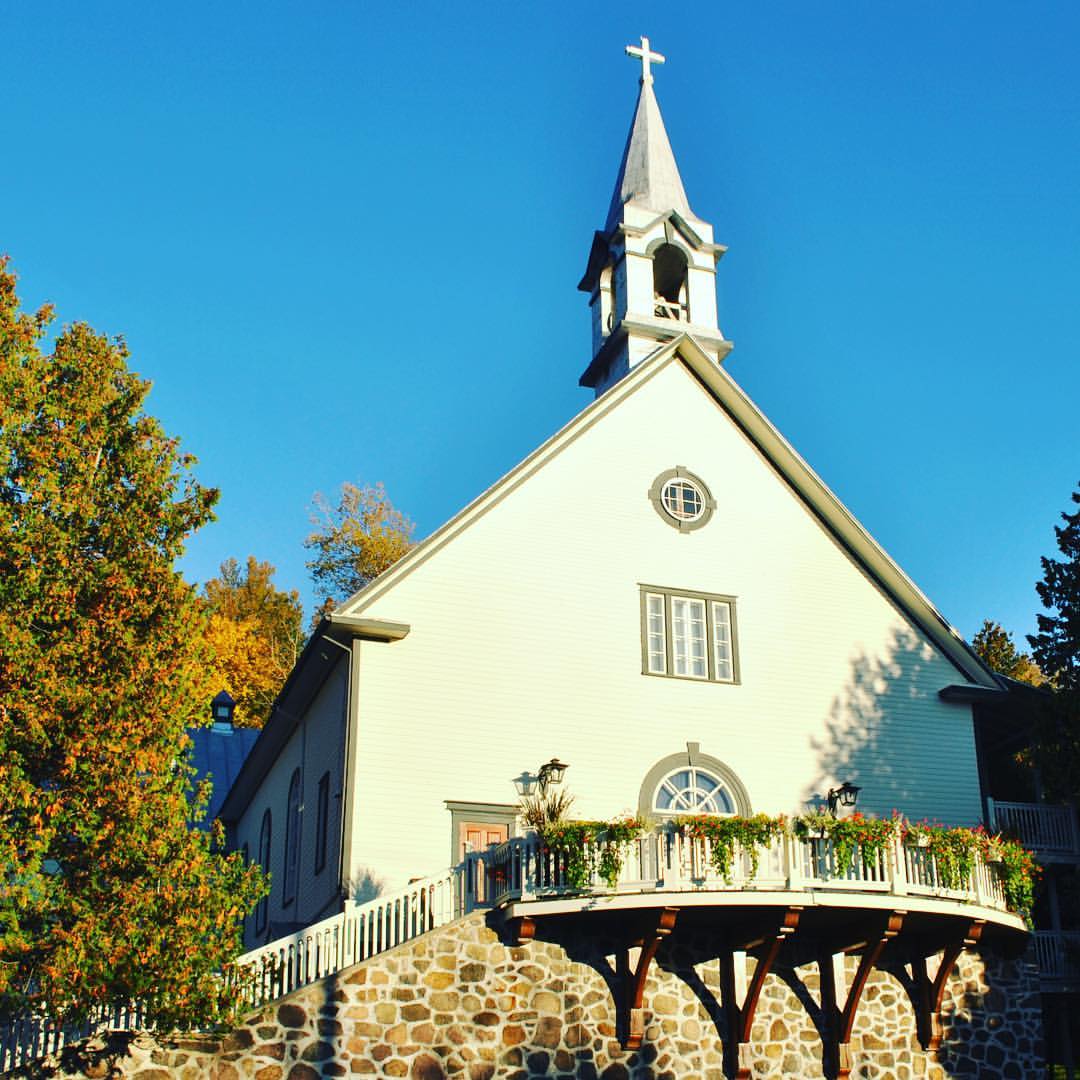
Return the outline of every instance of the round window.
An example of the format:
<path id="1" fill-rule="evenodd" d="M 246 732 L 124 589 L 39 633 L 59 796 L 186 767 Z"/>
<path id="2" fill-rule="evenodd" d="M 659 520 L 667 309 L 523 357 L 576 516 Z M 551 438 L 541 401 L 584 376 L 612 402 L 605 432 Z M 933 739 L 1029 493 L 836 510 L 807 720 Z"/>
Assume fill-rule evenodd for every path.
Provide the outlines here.
<path id="1" fill-rule="evenodd" d="M 649 493 L 649 497 L 661 518 L 668 524 L 682 531 L 690 531 L 701 527 L 708 521 L 716 505 L 705 483 L 698 477 L 681 466 L 666 471 L 655 479 Z"/>
<path id="2" fill-rule="evenodd" d="M 661 499 L 664 509 L 673 517 L 681 521 L 695 521 L 705 512 L 705 496 L 693 481 L 683 478 L 676 478 L 666 482 L 662 488 Z"/>

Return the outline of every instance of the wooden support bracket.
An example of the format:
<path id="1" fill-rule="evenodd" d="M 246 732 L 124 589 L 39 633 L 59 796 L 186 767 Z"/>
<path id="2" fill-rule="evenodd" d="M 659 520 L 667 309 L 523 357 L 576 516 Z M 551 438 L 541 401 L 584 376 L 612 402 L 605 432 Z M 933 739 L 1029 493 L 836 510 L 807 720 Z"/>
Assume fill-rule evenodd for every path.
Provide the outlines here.
<path id="1" fill-rule="evenodd" d="M 508 920 L 508 936 L 519 946 L 527 944 L 534 939 L 536 927 L 533 919 L 527 915 Z"/>
<path id="2" fill-rule="evenodd" d="M 845 980 L 842 967 L 837 968 L 835 956 L 823 957 L 819 964 L 822 998 L 822 1008 L 828 1037 L 823 1037 L 825 1057 L 824 1066 L 825 1075 L 845 1080 L 851 1073 L 849 1045 L 860 1001 L 868 979 L 886 946 L 901 931 L 906 911 L 892 911 L 887 915 L 879 934 L 872 937 L 863 945 L 859 965 L 849 988 L 844 990 Z"/>
<path id="3" fill-rule="evenodd" d="M 974 919 L 967 924 L 964 933 L 946 946 L 936 973 L 931 981 L 924 958 L 913 964 L 916 984 L 916 1013 L 917 1033 L 920 1043 L 926 1051 L 935 1053 L 939 1050 L 943 1035 L 941 1020 L 941 1009 L 946 984 L 956 965 L 963 949 L 974 947 L 979 941 L 986 924 L 984 919 Z"/>
<path id="4" fill-rule="evenodd" d="M 623 1049 L 636 1050 L 640 1048 L 644 1034 L 643 1000 L 646 981 L 650 967 L 661 941 L 671 933 L 675 925 L 679 908 L 665 908 L 657 911 L 655 921 L 645 934 L 628 942 L 618 955 L 618 973 L 621 977 L 622 991 L 622 1001 L 618 1017 Z M 637 953 L 636 962 L 632 962 L 631 951 Z"/>
<path id="5" fill-rule="evenodd" d="M 796 932 L 803 908 L 793 906 L 786 909 L 775 931 L 765 936 L 758 945 L 757 962 L 753 976 L 740 1002 L 738 983 L 745 980 L 737 978 L 735 950 L 727 950 L 721 957 L 722 1000 L 727 1018 L 727 1038 L 725 1042 L 725 1071 L 739 1080 L 748 1080 L 751 1076 L 750 1063 L 743 1049 L 750 1042 L 756 1010 L 765 981 L 785 940 Z"/>

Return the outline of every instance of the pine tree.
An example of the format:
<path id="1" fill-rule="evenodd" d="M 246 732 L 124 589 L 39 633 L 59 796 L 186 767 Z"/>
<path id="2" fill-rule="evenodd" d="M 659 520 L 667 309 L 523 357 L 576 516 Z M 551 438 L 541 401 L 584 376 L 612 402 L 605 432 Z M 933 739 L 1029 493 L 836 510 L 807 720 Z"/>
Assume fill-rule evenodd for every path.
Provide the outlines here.
<path id="1" fill-rule="evenodd" d="M 1055 527 L 1057 546 L 1063 558 L 1042 557 L 1043 580 L 1035 586 L 1043 606 L 1052 614 L 1037 614 L 1038 633 L 1028 637 L 1036 663 L 1058 689 L 1064 691 L 1080 691 L 1080 508 L 1071 514 L 1063 511 L 1064 526 Z M 1072 502 L 1080 505 L 1080 489 L 1071 495 Z"/>
<path id="2" fill-rule="evenodd" d="M 1040 670 L 1027 653 L 1022 653 L 1018 651 L 1009 632 L 1005 631 L 1001 624 L 986 619 L 972 640 L 972 646 L 981 659 L 993 670 L 1014 679 L 1037 686 L 1043 684 L 1045 680 Z"/>
<path id="3" fill-rule="evenodd" d="M 219 851 L 220 833 L 189 828 L 206 796 L 192 802 L 186 727 L 205 718 L 206 702 L 195 689 L 203 665 L 203 620 L 196 596 L 173 567 L 188 535 L 211 518 L 216 492 L 201 487 L 189 473 L 193 462 L 142 408 L 150 385 L 128 370 L 126 346 L 77 323 L 61 331 L 50 353 L 41 348 L 52 314 L 20 312 L 14 277 L 0 261 L 0 862 L 0 996 L 5 1011 L 35 1007 L 57 1015 L 85 1015 L 100 1005 L 137 999 L 163 1024 L 204 1023 L 229 1014 L 231 996 L 218 974 L 239 951 L 241 920 L 263 892 L 260 872 Z"/>

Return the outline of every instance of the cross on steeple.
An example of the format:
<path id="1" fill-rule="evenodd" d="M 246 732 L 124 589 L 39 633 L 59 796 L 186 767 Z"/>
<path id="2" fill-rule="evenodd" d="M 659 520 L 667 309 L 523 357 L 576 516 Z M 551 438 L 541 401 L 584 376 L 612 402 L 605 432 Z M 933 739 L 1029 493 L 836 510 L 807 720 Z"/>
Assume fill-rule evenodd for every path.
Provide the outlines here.
<path id="1" fill-rule="evenodd" d="M 625 47 L 626 54 L 636 58 L 640 58 L 642 65 L 641 83 L 647 85 L 652 85 L 653 77 L 651 73 L 650 64 L 655 63 L 661 64 L 665 62 L 665 56 L 650 50 L 650 43 L 647 37 L 641 36 L 641 47 L 629 45 Z"/>

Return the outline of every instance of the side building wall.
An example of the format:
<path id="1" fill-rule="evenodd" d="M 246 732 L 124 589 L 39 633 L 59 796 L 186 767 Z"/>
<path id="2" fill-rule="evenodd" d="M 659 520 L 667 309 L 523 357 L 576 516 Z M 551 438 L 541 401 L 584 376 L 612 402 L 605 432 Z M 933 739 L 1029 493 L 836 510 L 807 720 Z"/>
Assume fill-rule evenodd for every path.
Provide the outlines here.
<path id="1" fill-rule="evenodd" d="M 258 860 L 260 832 L 266 809 L 271 811 L 271 838 L 269 870 L 271 879 L 266 928 L 256 934 L 254 914 L 248 918 L 245 930 L 245 945 L 250 948 L 288 932 L 296 926 L 306 926 L 340 909 L 339 881 L 344 731 L 347 693 L 347 661 L 343 658 L 334 668 L 302 716 L 234 829 L 237 849 L 246 846 L 250 860 Z M 288 904 L 284 893 L 288 799 L 291 780 L 296 770 L 300 769 L 300 821 L 296 896 Z M 319 782 L 324 775 L 328 776 L 326 858 L 318 873 L 315 869 L 319 807 Z"/>
<path id="2" fill-rule="evenodd" d="M 240 1080 L 317 1080 L 321 1077 L 363 1075 L 431 1080 L 458 1077 L 468 1080 L 597 1080 L 724 1080 L 724 1023 L 716 942 L 707 936 L 675 938 L 661 946 L 647 982 L 645 1038 L 639 1051 L 626 1052 L 619 1046 L 603 941 L 582 933 L 522 947 L 504 945 L 478 913 L 299 992 L 255 1014 L 220 1043 L 197 1040 L 161 1041 L 115 1038 L 110 1048 L 92 1054 L 73 1047 L 58 1072 L 28 1070 L 20 1075 L 39 1077 L 133 1076 L 148 1080 Z M 1039 995 L 1032 966 L 986 951 L 964 953 L 947 984 L 943 1010 L 944 1042 L 936 1059 L 917 1044 L 913 1009 L 898 977 L 878 970 L 872 974 L 859 1010 L 850 1047 L 852 1075 L 888 1080 L 979 1076 L 983 1080 L 1017 1080 L 1042 1074 Z M 824 1076 L 818 1013 L 820 994 L 815 964 L 798 967 L 777 966 L 767 978 L 753 1031 L 749 1065 L 754 1078 Z M 848 958 L 847 980 L 854 975 L 856 958 Z"/>

